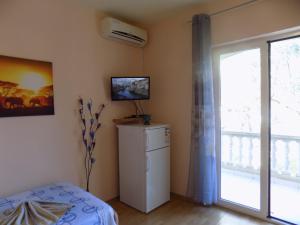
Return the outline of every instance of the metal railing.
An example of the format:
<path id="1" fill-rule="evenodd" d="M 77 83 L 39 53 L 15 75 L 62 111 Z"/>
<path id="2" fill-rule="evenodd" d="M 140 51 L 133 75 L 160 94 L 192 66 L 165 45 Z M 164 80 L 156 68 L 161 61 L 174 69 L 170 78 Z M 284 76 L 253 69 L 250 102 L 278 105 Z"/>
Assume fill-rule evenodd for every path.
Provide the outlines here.
<path id="1" fill-rule="evenodd" d="M 222 131 L 222 167 L 230 169 L 235 169 L 252 173 L 259 173 L 260 167 L 260 135 L 256 133 L 226 131 Z M 284 179 L 300 181 L 300 137 L 294 136 L 272 135 L 270 140 L 271 144 L 271 172 L 273 176 L 279 177 Z"/>

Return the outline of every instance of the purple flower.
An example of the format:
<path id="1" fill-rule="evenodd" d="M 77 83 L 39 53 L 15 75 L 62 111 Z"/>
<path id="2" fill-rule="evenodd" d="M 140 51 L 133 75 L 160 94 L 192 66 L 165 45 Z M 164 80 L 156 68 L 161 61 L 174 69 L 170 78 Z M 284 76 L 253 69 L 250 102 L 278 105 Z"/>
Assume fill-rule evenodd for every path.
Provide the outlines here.
<path id="1" fill-rule="evenodd" d="M 101 127 L 101 123 L 99 122 L 103 109 L 106 106 L 103 104 L 101 104 L 96 112 L 92 112 L 93 104 L 91 99 L 85 103 L 81 97 L 78 99 L 79 103 L 79 109 L 80 117 L 82 125 L 82 138 L 85 148 L 85 160 L 86 158 L 85 165 L 86 173 L 87 185 L 87 189 L 88 191 L 90 176 L 90 171 L 92 170 L 92 166 L 90 166 L 96 162 L 96 160 L 93 156 L 93 152 L 96 144 L 96 131 Z"/>
<path id="2" fill-rule="evenodd" d="M 95 135 L 96 134 L 92 131 L 90 131 L 90 135 L 91 139 L 94 139 Z"/>
<path id="3" fill-rule="evenodd" d="M 92 101 L 91 100 L 87 103 L 87 107 L 90 112 L 92 108 Z"/>
<path id="4" fill-rule="evenodd" d="M 101 127 L 101 123 L 98 123 L 97 125 L 97 129 L 99 129 Z"/>
<path id="5" fill-rule="evenodd" d="M 80 105 L 83 105 L 83 100 L 80 96 L 79 101 Z"/>

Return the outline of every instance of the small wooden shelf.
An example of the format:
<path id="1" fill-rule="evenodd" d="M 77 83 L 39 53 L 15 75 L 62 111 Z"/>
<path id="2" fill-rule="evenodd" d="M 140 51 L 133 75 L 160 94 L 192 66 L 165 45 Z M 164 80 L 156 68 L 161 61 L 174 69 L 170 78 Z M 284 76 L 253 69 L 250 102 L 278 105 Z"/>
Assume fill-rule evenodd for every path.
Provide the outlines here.
<path id="1" fill-rule="evenodd" d="M 113 119 L 113 122 L 116 124 L 137 124 L 145 122 L 143 120 L 143 118 L 121 118 L 119 119 Z"/>

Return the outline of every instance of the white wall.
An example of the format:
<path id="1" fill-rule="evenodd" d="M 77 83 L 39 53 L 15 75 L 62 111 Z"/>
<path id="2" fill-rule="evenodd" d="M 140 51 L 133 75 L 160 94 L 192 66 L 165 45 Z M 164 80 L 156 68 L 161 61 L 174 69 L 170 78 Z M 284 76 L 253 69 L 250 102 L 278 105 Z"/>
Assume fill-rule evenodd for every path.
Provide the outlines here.
<path id="1" fill-rule="evenodd" d="M 45 116 L 0 118 L 0 197 L 31 188 L 35 186 L 57 181 L 69 181 L 83 186 L 83 154 L 77 110 L 77 96 L 91 97 L 95 100 L 95 104 L 106 103 L 107 105 L 102 118 L 103 128 L 99 131 L 97 144 L 95 149 L 97 161 L 92 175 L 91 186 L 92 192 L 103 199 L 110 199 L 118 195 L 118 187 L 117 134 L 111 119 L 133 113 L 133 107 L 127 103 L 111 103 L 109 77 L 113 75 L 138 74 L 142 73 L 142 49 L 132 47 L 103 39 L 98 32 L 100 18 L 104 16 L 90 9 L 82 7 L 71 0 L 2 0 L 0 4 L 0 54 L 17 57 L 49 61 L 53 63 L 53 69 L 55 96 L 55 116 Z"/>

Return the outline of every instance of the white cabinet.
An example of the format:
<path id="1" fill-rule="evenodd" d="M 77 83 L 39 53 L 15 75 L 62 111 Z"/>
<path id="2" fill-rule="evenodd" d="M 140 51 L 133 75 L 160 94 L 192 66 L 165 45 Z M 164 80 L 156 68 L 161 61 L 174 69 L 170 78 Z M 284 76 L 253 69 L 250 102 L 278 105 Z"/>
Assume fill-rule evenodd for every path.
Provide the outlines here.
<path id="1" fill-rule="evenodd" d="M 147 126 L 141 125 L 119 125 L 119 165 L 120 187 L 120 200 L 125 203 L 143 212 L 147 213 L 164 203 L 170 200 L 170 130 L 168 125 L 151 125 Z"/>

